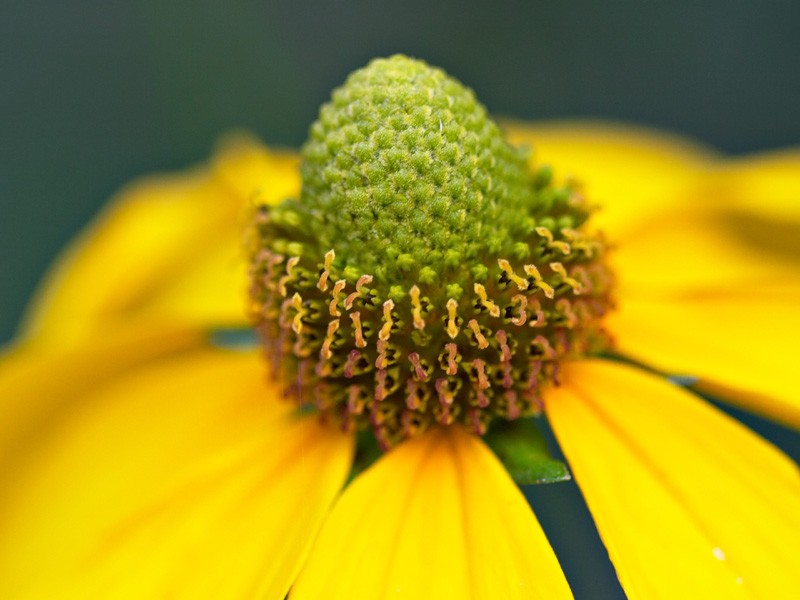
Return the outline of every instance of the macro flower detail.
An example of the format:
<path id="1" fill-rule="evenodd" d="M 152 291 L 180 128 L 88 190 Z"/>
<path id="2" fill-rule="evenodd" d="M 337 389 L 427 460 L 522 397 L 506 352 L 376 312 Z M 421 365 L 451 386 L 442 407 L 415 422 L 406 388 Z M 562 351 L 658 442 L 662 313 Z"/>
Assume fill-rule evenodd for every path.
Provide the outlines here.
<path id="1" fill-rule="evenodd" d="M 312 405 L 350 430 L 370 426 L 384 450 L 437 424 L 459 424 L 482 436 L 495 415 L 510 420 L 540 412 L 542 387 L 557 377 L 559 361 L 602 350 L 606 343 L 599 321 L 609 307 L 610 272 L 603 262 L 605 246 L 600 236 L 588 229 L 589 208 L 576 190 L 551 185 L 549 169 L 530 170 L 523 154 L 509 145 L 471 92 L 439 70 L 401 56 L 376 61 L 352 75 L 323 108 L 304 149 L 302 198 L 273 207 L 261 202 L 255 209 L 251 271 L 253 311 L 267 354 L 280 363 L 279 374 L 300 403 Z"/>
<path id="2" fill-rule="evenodd" d="M 800 153 L 791 150 L 736 161 L 664 134 L 596 124 L 495 125 L 468 89 L 437 69 L 401 56 L 374 62 L 350 77 L 322 110 L 299 157 L 241 137 L 226 142 L 208 166 L 129 187 L 59 261 L 32 304 L 17 340 L 0 364 L 0 598 L 443 598 L 569 598 L 573 594 L 550 542 L 561 532 L 543 529 L 514 481 L 513 444 L 528 437 L 523 468 L 551 464 L 537 428 L 546 418 L 589 508 L 625 592 L 629 598 L 793 598 L 800 587 L 800 478 L 796 464 L 778 449 L 698 396 L 697 389 L 799 428 L 800 408 L 794 377 L 795 341 L 800 334 L 800 238 L 775 231 L 800 231 Z"/>

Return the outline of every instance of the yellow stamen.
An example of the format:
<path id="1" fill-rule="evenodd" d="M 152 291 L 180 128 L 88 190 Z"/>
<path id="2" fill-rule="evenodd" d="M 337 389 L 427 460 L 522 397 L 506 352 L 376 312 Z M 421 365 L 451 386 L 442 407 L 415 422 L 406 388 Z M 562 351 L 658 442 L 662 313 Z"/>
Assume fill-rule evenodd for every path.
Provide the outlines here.
<path id="1" fill-rule="evenodd" d="M 494 302 L 488 299 L 488 295 L 484 286 L 479 283 L 474 283 L 474 292 L 478 295 L 481 305 L 488 310 L 489 314 L 494 317 L 498 317 L 500 314 L 500 309 Z"/>
<path id="2" fill-rule="evenodd" d="M 301 332 L 303 328 L 302 318 L 306 312 L 304 307 L 302 305 L 302 299 L 299 293 L 295 293 L 291 300 L 291 306 L 295 309 L 296 313 L 292 322 L 292 329 L 297 335 Z"/>
<path id="3" fill-rule="evenodd" d="M 450 343 L 445 346 L 448 352 L 447 360 L 448 366 L 446 373 L 451 376 L 457 374 L 457 365 L 456 358 L 458 355 L 458 346 L 454 343 Z"/>
<path id="4" fill-rule="evenodd" d="M 548 299 L 554 298 L 555 292 L 554 288 L 545 282 L 536 266 L 532 264 L 524 265 L 524 270 L 526 274 L 533 278 L 536 286 L 543 291 L 543 292 Z"/>
<path id="5" fill-rule="evenodd" d="M 485 337 L 481 332 L 480 327 L 477 320 L 473 319 L 469 321 L 468 326 L 472 331 L 474 335 L 480 349 L 485 349 L 489 344 Z"/>
<path id="6" fill-rule="evenodd" d="M 454 398 L 453 393 L 449 389 L 447 382 L 444 378 L 441 378 L 436 381 L 435 385 L 435 389 L 438 393 L 440 402 L 444 407 L 448 407 L 452 405 Z"/>
<path id="7" fill-rule="evenodd" d="M 567 255 L 571 253 L 571 247 L 567 242 L 554 240 L 552 232 L 548 229 L 544 227 L 535 228 L 536 233 L 545 239 L 547 248 L 551 249 L 555 248 L 561 251 L 563 255 Z"/>
<path id="8" fill-rule="evenodd" d="M 540 347 L 542 351 L 543 358 L 547 359 L 551 359 L 555 358 L 556 354 L 549 341 L 547 338 L 541 335 L 539 335 L 534 338 L 533 343 Z"/>
<path id="9" fill-rule="evenodd" d="M 358 280 L 356 284 L 356 291 L 352 293 L 345 299 L 344 306 L 346 310 L 350 310 L 355 299 L 359 297 L 363 297 L 364 295 L 363 287 L 367 284 L 371 283 L 374 278 L 370 275 L 362 275 Z"/>
<path id="10" fill-rule="evenodd" d="M 334 339 L 334 335 L 338 329 L 340 325 L 339 319 L 335 319 L 330 322 L 328 326 L 326 336 L 319 354 L 326 360 L 331 358 L 332 354 L 330 350 L 330 346 Z"/>
<path id="11" fill-rule="evenodd" d="M 456 321 L 456 316 L 457 304 L 456 299 L 450 298 L 446 305 L 448 313 L 447 324 L 447 332 L 450 338 L 453 339 L 457 336 L 459 330 Z"/>
<path id="12" fill-rule="evenodd" d="M 490 387 L 490 383 L 485 373 L 485 362 L 480 359 L 474 359 L 472 362 L 472 366 L 475 368 L 477 380 L 477 384 L 480 391 Z"/>
<path id="13" fill-rule="evenodd" d="M 322 291 L 327 291 L 327 283 L 329 276 L 332 264 L 335 257 L 335 253 L 333 249 L 331 249 L 325 254 L 324 259 L 324 267 L 317 284 L 318 289 Z"/>
<path id="14" fill-rule="evenodd" d="M 582 286 L 579 281 L 569 276 L 563 264 L 559 262 L 553 262 L 549 264 L 553 271 L 560 276 L 561 280 L 568 285 L 572 289 L 574 294 L 579 295 L 582 291 Z"/>
<path id="15" fill-rule="evenodd" d="M 516 317 L 512 317 L 510 320 L 514 325 L 521 326 L 525 324 L 527 317 L 526 309 L 528 302 L 527 298 L 521 294 L 514 295 L 511 300 L 513 306 L 519 304 L 519 313 Z"/>
<path id="16" fill-rule="evenodd" d="M 388 346 L 388 342 L 385 340 L 379 339 L 377 343 L 378 356 L 376 357 L 375 367 L 380 370 L 384 370 L 388 365 L 387 352 Z"/>
<path id="17" fill-rule="evenodd" d="M 267 268 L 264 277 L 264 281 L 267 289 L 272 290 L 276 289 L 275 278 L 275 267 L 284 261 L 284 256 L 279 254 L 275 254 L 267 252 L 266 260 Z M 284 290 L 282 297 L 286 295 Z"/>
<path id="18" fill-rule="evenodd" d="M 291 280 L 292 276 L 292 271 L 295 265 L 299 262 L 300 258 L 299 256 L 293 256 L 288 259 L 286 266 L 286 274 L 279 281 L 278 286 L 278 290 L 282 297 L 286 297 L 287 295 L 286 283 Z"/>
<path id="19" fill-rule="evenodd" d="M 361 357 L 361 353 L 357 350 L 352 350 L 348 355 L 347 360 L 343 369 L 343 373 L 346 378 L 352 378 L 356 362 Z"/>
<path id="20" fill-rule="evenodd" d="M 422 365 L 419 354 L 417 352 L 413 352 L 408 355 L 408 358 L 414 368 L 415 375 L 416 379 L 423 382 L 427 380 L 429 376 L 428 374 Z"/>
<path id="21" fill-rule="evenodd" d="M 362 394 L 361 386 L 355 385 L 351 385 L 348 389 L 348 411 L 352 414 L 358 415 L 362 414 L 365 404 Z"/>
<path id="22" fill-rule="evenodd" d="M 530 304 L 531 309 L 534 314 L 536 319 L 528 321 L 529 327 L 536 328 L 543 328 L 546 324 L 546 318 L 544 310 L 541 307 L 541 303 L 537 300 L 533 299 Z"/>
<path id="23" fill-rule="evenodd" d="M 516 284 L 520 290 L 525 290 L 528 288 L 528 284 L 527 280 L 515 274 L 509 263 L 506 259 L 499 259 L 498 264 L 509 280 Z M 527 265 L 525 268 L 527 274 Z"/>
<path id="24" fill-rule="evenodd" d="M 379 339 L 385 341 L 389 339 L 393 323 L 392 310 L 395 305 L 391 299 L 383 303 L 383 316 L 384 324 L 379 333 Z"/>
<path id="25" fill-rule="evenodd" d="M 329 305 L 329 311 L 331 316 L 341 316 L 341 314 L 337 307 L 339 302 L 339 298 L 341 293 L 346 285 L 346 281 L 340 278 L 334 285 L 332 293 L 332 299 Z"/>
<path id="26" fill-rule="evenodd" d="M 406 405 L 409 410 L 416 410 L 420 408 L 421 404 L 421 400 L 417 392 L 419 387 L 416 381 L 412 379 L 408 379 L 406 389 L 407 387 Z"/>
<path id="27" fill-rule="evenodd" d="M 363 335 L 362 327 L 360 317 L 361 317 L 360 312 L 356 312 L 349 315 L 353 324 L 355 341 L 355 345 L 360 348 L 363 348 L 367 346 L 367 343 Z"/>
<path id="28" fill-rule="evenodd" d="M 412 310 L 413 326 L 419 330 L 423 330 L 425 326 L 425 322 L 421 314 L 422 307 L 420 300 L 420 291 L 417 285 L 413 285 L 409 291 Z"/>
<path id="29" fill-rule="evenodd" d="M 571 329 L 575 326 L 578 321 L 578 319 L 569 300 L 565 298 L 562 298 L 556 302 L 556 309 L 562 314 L 565 319 L 565 323 L 564 326 Z"/>

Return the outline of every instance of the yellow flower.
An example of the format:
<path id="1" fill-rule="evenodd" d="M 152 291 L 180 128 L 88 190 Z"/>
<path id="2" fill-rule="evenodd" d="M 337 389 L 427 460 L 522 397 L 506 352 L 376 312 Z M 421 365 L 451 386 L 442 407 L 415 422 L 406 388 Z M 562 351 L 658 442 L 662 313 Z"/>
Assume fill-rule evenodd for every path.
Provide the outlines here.
<path id="1" fill-rule="evenodd" d="M 0 378 L 0 598 L 283 598 L 291 588 L 291 598 L 571 598 L 557 559 L 523 496 L 482 440 L 456 427 L 437 427 L 395 448 L 345 486 L 354 453 L 355 437 L 277 400 L 280 391 L 253 350 L 219 347 L 208 333 L 248 325 L 243 313 L 247 274 L 240 248 L 241 219 L 252 196 L 270 204 L 299 193 L 298 159 L 240 137 L 225 144 L 208 168 L 138 183 L 125 192 L 61 258 L 26 317 L 18 343 L 4 356 Z M 731 161 L 681 139 L 610 125 L 561 123 L 540 125 L 508 124 L 510 140 L 535 145 L 537 159 L 585 182 L 586 193 L 606 208 L 597 216 L 614 245 L 618 308 L 606 320 L 623 362 L 594 358 L 565 364 L 560 386 L 545 390 L 544 409 L 629 597 L 790 598 L 800 589 L 800 479 L 796 465 L 768 443 L 665 376 L 696 377 L 695 387 L 790 425 L 800 427 L 800 405 L 793 371 L 799 334 L 800 152 L 790 151 Z"/>

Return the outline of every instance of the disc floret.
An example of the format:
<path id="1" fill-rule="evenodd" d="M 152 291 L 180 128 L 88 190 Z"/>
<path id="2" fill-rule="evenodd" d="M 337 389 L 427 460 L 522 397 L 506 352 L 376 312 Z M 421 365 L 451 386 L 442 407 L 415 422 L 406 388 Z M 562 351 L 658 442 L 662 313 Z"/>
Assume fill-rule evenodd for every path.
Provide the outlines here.
<path id="1" fill-rule="evenodd" d="M 513 419 L 539 411 L 541 387 L 557 377 L 559 361 L 598 351 L 607 343 L 599 323 L 609 304 L 609 276 L 602 239 L 587 228 L 589 209 L 575 188 L 553 186 L 548 168 L 531 169 L 524 153 L 510 146 L 471 91 L 440 70 L 402 56 L 376 60 L 353 74 L 322 109 L 303 150 L 302 197 L 275 206 L 257 205 L 252 227 L 251 293 L 253 318 L 286 392 L 350 429 L 370 426 L 384 449 L 435 424 L 461 424 L 482 435 L 493 418 Z"/>

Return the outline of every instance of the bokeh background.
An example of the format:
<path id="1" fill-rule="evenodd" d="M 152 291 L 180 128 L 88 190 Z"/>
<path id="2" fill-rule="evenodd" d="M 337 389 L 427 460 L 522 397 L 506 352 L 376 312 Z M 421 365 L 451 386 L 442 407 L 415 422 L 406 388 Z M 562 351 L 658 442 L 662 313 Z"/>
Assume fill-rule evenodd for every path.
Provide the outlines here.
<path id="1" fill-rule="evenodd" d="M 441 66 L 471 86 L 493 113 L 531 119 L 588 117 L 628 121 L 687 134 L 729 153 L 739 154 L 800 143 L 800 3 L 793 1 L 708 0 L 644 3 L 633 0 L 517 1 L 397 0 L 391 3 L 364 0 L 304 2 L 296 0 L 235 1 L 4 0 L 0 10 L 0 343 L 10 340 L 28 298 L 52 257 L 123 183 L 141 174 L 184 167 L 205 159 L 219 135 L 232 128 L 248 128 L 273 145 L 298 146 L 330 89 L 373 56 L 404 52 Z M 578 598 L 618 598 L 622 595 L 573 485 L 559 484 L 526 490 L 559 551 Z M 749 422 L 798 457 L 798 436 L 751 418 Z"/>

